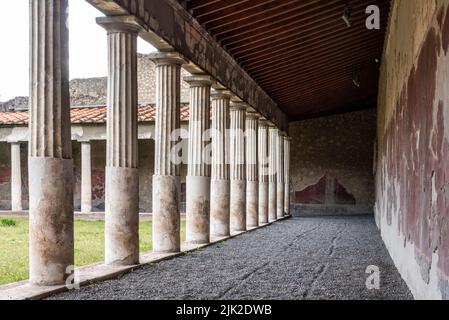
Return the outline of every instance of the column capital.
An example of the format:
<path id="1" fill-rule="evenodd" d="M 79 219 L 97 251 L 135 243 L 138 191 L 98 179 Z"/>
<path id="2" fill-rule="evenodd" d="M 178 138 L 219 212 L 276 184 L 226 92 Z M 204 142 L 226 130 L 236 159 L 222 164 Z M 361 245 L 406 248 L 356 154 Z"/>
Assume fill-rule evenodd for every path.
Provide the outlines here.
<path id="1" fill-rule="evenodd" d="M 287 137 L 287 133 L 283 131 L 279 131 L 279 136 L 283 138 Z"/>
<path id="2" fill-rule="evenodd" d="M 232 94 L 229 90 L 223 89 L 213 89 L 211 92 L 211 96 L 212 100 L 216 100 L 223 99 L 230 100 L 232 96 Z"/>
<path id="3" fill-rule="evenodd" d="M 232 92 L 231 101 L 231 102 L 238 103 L 243 103 L 244 101 L 238 97 L 238 96 L 233 93 Z"/>
<path id="4" fill-rule="evenodd" d="M 251 108 L 247 108 L 246 113 L 246 118 L 252 120 L 257 120 L 259 119 L 259 115 L 258 114 L 254 109 L 250 107 Z"/>
<path id="5" fill-rule="evenodd" d="M 124 16 L 114 16 L 100 17 L 96 18 L 97 24 L 104 28 L 108 33 L 116 33 L 121 32 L 132 33 L 137 35 L 144 29 L 140 21 L 134 16 L 128 15 Z"/>
<path id="6" fill-rule="evenodd" d="M 259 127 L 268 127 L 268 120 L 264 117 L 259 117 L 258 121 L 259 123 Z"/>
<path id="7" fill-rule="evenodd" d="M 268 125 L 269 129 L 275 130 L 274 129 L 278 130 L 277 126 L 273 123 L 270 121 L 268 121 Z"/>
<path id="8" fill-rule="evenodd" d="M 160 51 L 152 53 L 149 54 L 149 58 L 158 66 L 163 65 L 177 65 L 181 66 L 187 62 L 185 58 L 180 54 L 174 51 Z"/>
<path id="9" fill-rule="evenodd" d="M 233 111 L 246 111 L 248 107 L 248 104 L 244 102 L 236 101 L 231 101 L 230 106 L 230 110 Z"/>
<path id="10" fill-rule="evenodd" d="M 211 87 L 213 83 L 213 78 L 207 75 L 197 74 L 198 75 L 193 75 L 185 77 L 184 78 L 183 80 L 191 86 L 189 87 Z"/>

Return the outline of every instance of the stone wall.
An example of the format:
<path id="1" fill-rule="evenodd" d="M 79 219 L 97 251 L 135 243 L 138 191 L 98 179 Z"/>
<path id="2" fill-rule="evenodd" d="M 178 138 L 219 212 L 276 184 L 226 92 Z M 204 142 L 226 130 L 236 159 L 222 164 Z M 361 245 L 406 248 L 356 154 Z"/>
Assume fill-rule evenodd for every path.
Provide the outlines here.
<path id="1" fill-rule="evenodd" d="M 440 298 L 449 299 L 449 107 L 449 0 L 424 1 L 420 0 L 397 0 L 393 2 L 386 45 L 381 70 L 378 113 L 378 159 L 376 169 L 376 220 L 387 247 L 397 267 L 416 298 Z"/>
<path id="2" fill-rule="evenodd" d="M 107 77 L 99 77 L 101 78 L 75 79 L 70 81 L 70 88 L 71 106 L 78 106 L 101 105 L 105 105 L 107 100 Z"/>
<path id="3" fill-rule="evenodd" d="M 70 80 L 70 86 L 71 106 L 107 105 L 107 77 L 100 77 L 98 78 L 76 79 Z M 138 98 L 139 104 L 156 103 L 156 75 L 154 63 L 150 60 L 148 55 L 138 54 Z M 11 109 L 27 108 L 29 103 L 28 97 L 18 97 L 6 102 L 0 102 L 0 112 L 7 111 Z M 181 103 L 189 103 L 189 85 L 185 82 L 181 80 Z M 182 78 L 190 74 L 182 68 Z"/>
<path id="4" fill-rule="evenodd" d="M 376 131 L 376 115 L 375 110 L 367 110 L 358 112 L 302 121 L 290 124 L 290 133 L 293 138 L 291 148 L 291 201 L 293 205 L 295 215 L 346 214 L 364 214 L 373 212 L 374 196 L 373 154 Z"/>
<path id="5" fill-rule="evenodd" d="M 19 109 L 28 108 L 28 105 L 29 101 L 28 97 L 17 97 L 15 98 L 5 102 L 0 102 L 0 112 L 4 112 L 8 111 L 12 109 Z"/>
<path id="6" fill-rule="evenodd" d="M 139 100 L 139 104 L 156 103 L 156 81 L 155 64 L 149 59 L 148 55 L 138 54 L 138 80 Z M 187 83 L 181 80 L 181 99 L 181 103 L 189 103 L 189 87 Z M 182 68 L 181 75 L 181 79 L 185 77 L 191 75 Z"/>

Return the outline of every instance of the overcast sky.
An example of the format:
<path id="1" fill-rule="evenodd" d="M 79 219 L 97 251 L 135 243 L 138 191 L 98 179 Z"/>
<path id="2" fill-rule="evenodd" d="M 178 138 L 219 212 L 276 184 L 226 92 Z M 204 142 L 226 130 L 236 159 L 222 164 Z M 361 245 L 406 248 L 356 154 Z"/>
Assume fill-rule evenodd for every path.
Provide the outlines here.
<path id="1" fill-rule="evenodd" d="M 29 88 L 28 80 L 29 56 L 29 0 L 0 0 L 0 101 L 5 101 L 17 96 L 28 96 Z M 95 18 L 103 15 L 84 0 L 69 0 L 70 46 L 70 79 L 107 76 L 107 59 L 106 32 L 95 23 Z M 145 53 L 155 51 L 153 47 L 139 39 L 139 53 Z"/>

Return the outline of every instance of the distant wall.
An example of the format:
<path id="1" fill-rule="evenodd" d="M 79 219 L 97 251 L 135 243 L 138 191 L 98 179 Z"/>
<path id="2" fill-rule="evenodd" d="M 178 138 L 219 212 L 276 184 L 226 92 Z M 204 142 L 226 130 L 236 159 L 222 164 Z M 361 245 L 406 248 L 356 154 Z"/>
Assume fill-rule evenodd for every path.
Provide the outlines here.
<path id="1" fill-rule="evenodd" d="M 291 199 L 295 215 L 346 214 L 364 214 L 373 212 L 374 195 L 373 154 L 376 131 L 376 110 L 363 111 L 302 121 L 290 124 L 290 134 L 293 138 L 291 148 Z"/>

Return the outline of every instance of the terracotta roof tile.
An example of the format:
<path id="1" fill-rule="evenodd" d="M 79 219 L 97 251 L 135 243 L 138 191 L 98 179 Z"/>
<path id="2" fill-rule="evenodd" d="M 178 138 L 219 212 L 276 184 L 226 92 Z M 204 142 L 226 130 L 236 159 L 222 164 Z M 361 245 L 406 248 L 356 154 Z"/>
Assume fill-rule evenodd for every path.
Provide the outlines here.
<path id="1" fill-rule="evenodd" d="M 1 112 L 0 115 L 0 125 L 24 125 L 28 124 L 28 111 L 17 111 L 15 112 Z"/>
<path id="2" fill-rule="evenodd" d="M 71 120 L 72 124 L 101 124 L 106 122 L 106 106 L 97 106 L 93 107 L 75 107 L 71 108 Z M 21 111 L 0 112 L 0 125 L 27 125 L 29 119 L 27 110 Z M 144 106 L 139 106 L 138 111 L 138 122 L 150 122 L 155 121 L 156 115 L 155 105 L 146 105 Z M 189 118 L 189 108 L 187 104 L 181 104 L 181 120 L 186 122 Z"/>

